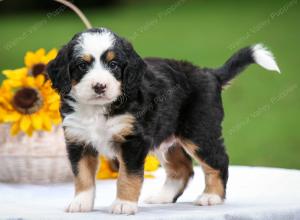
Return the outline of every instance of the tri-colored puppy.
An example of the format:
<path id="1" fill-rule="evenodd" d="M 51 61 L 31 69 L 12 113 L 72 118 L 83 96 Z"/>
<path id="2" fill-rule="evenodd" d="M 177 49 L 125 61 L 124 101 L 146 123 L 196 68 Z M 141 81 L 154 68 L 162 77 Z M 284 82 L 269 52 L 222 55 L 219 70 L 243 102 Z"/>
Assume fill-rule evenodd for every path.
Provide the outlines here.
<path id="1" fill-rule="evenodd" d="M 93 210 L 95 194 L 95 175 L 98 165 L 98 153 L 104 154 L 119 161 L 119 175 L 117 183 L 117 197 L 110 210 L 116 214 L 133 214 L 137 212 L 137 205 L 143 180 L 143 168 L 146 155 L 151 151 L 157 153 L 163 166 L 166 170 L 167 177 L 162 191 L 146 200 L 150 203 L 173 203 L 182 194 L 190 178 L 193 174 L 192 157 L 201 165 L 205 174 L 205 181 L 206 185 L 203 193 L 196 199 L 195 204 L 200 205 L 214 205 L 222 203 L 225 197 L 226 187 L 228 176 L 228 158 L 223 141 L 222 132 L 223 109 L 221 95 L 222 87 L 250 64 L 255 63 L 269 70 L 280 71 L 271 53 L 260 44 L 242 49 L 232 56 L 222 67 L 215 69 L 198 67 L 188 62 L 157 58 L 150 58 L 142 59 L 136 52 L 128 41 L 105 28 L 91 29 L 75 35 L 72 40 L 61 49 L 57 57 L 49 65 L 47 71 L 54 87 L 61 95 L 61 112 L 68 152 L 74 174 L 76 194 L 74 199 L 68 207 L 68 212 L 84 212 Z"/>

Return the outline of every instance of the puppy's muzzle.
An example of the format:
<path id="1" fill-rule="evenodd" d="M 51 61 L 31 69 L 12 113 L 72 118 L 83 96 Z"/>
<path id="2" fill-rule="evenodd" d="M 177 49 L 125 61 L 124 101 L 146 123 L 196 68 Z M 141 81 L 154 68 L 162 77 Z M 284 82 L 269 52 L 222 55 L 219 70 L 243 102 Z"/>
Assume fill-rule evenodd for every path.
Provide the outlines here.
<path id="1" fill-rule="evenodd" d="M 94 91 L 97 95 L 101 95 L 105 93 L 107 85 L 106 87 L 106 84 L 96 83 L 96 84 L 92 86 L 92 87 Z"/>

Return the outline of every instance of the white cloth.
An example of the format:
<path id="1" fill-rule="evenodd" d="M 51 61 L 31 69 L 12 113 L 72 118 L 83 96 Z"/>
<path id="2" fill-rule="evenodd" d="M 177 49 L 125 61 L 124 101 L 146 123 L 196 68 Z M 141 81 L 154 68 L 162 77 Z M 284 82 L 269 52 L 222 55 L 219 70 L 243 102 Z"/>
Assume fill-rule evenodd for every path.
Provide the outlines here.
<path id="1" fill-rule="evenodd" d="M 240 219 L 245 220 L 259 219 L 266 220 L 285 220 L 300 219 L 300 171 L 283 169 L 234 166 L 230 168 L 230 176 L 228 186 L 226 203 L 222 205 L 204 207 L 192 205 L 192 201 L 202 192 L 204 186 L 203 175 L 200 168 L 196 166 L 194 179 L 190 183 L 186 191 L 175 204 L 157 205 L 147 205 L 142 203 L 144 198 L 158 191 L 164 182 L 164 172 L 160 169 L 155 173 L 156 179 L 146 179 L 143 187 L 139 211 L 135 216 L 121 216 L 111 215 L 107 213 L 107 208 L 114 199 L 116 190 L 115 184 L 115 180 L 105 180 L 97 181 L 97 196 L 95 204 L 95 211 L 88 213 L 65 213 L 64 209 L 72 199 L 73 195 L 73 183 L 43 186 L 25 185 L 0 184 L 0 219 L 43 219 L 47 220 L 54 219 L 68 219 L 73 220 L 82 219 L 86 220 L 95 219 L 141 219 L 145 220 L 156 219 L 183 219 L 236 220 Z"/>

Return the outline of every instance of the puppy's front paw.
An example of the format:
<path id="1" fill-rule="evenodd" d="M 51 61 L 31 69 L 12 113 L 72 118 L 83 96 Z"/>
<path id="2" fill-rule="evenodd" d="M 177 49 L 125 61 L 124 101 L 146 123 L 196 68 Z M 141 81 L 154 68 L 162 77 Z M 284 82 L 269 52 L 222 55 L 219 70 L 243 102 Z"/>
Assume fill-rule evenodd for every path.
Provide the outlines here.
<path id="1" fill-rule="evenodd" d="M 217 194 L 203 193 L 202 195 L 198 197 L 194 203 L 194 204 L 203 206 L 214 205 L 222 204 L 223 203 L 223 199 L 218 195 Z"/>
<path id="2" fill-rule="evenodd" d="M 122 200 L 118 199 L 116 199 L 111 206 L 109 210 L 110 213 L 115 214 L 121 214 L 132 215 L 136 213 L 138 209 L 137 204 L 137 203 L 129 201 Z"/>
<path id="3" fill-rule="evenodd" d="M 90 191 L 85 191 L 80 193 L 74 197 L 74 198 L 66 210 L 66 212 L 88 212 L 92 211 L 94 204 L 94 191 L 92 190 L 88 190 Z"/>
<path id="4" fill-rule="evenodd" d="M 173 198 L 174 196 L 172 195 L 160 193 L 161 194 L 154 195 L 149 197 L 144 200 L 145 203 L 152 204 L 160 204 L 173 203 L 174 198 Z"/>

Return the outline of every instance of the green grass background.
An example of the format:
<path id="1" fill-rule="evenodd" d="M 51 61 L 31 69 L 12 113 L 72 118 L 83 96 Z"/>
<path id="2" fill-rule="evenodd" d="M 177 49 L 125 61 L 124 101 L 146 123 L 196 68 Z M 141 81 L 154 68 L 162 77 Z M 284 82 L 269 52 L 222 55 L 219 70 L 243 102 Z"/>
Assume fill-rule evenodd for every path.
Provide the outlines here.
<path id="1" fill-rule="evenodd" d="M 201 66 L 216 67 L 220 65 L 239 48 L 259 42 L 265 43 L 275 54 L 282 73 L 281 75 L 267 71 L 255 65 L 250 67 L 234 81 L 230 88 L 224 91 L 223 98 L 226 116 L 223 124 L 225 141 L 231 158 L 231 164 L 283 167 L 288 168 L 300 168 L 300 146 L 299 118 L 300 102 L 299 83 L 300 75 L 299 71 L 300 31 L 300 4 L 297 0 L 285 1 L 202 1 L 185 0 L 180 1 L 166 1 L 158 3 L 141 3 L 131 4 L 109 9 L 92 9 L 84 10 L 94 26 L 104 26 L 131 40 L 139 54 L 143 56 L 155 56 L 189 60 Z M 80 21 L 74 14 L 67 10 L 55 16 L 47 17 L 49 11 L 0 15 L 0 70 L 19 67 L 23 65 L 23 56 L 27 50 L 35 50 L 41 47 L 48 49 L 58 48 L 69 40 L 75 33 L 84 29 Z"/>

